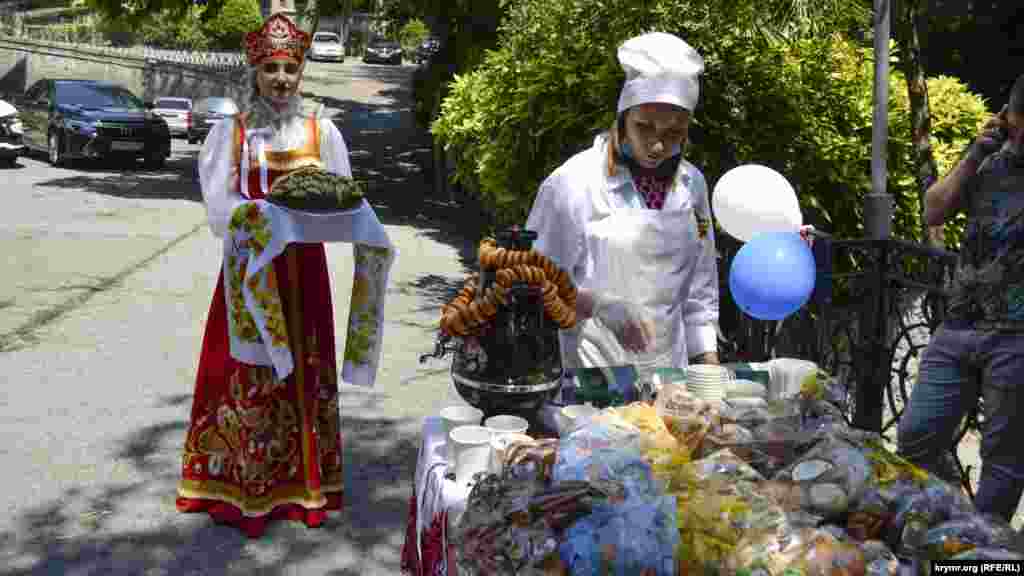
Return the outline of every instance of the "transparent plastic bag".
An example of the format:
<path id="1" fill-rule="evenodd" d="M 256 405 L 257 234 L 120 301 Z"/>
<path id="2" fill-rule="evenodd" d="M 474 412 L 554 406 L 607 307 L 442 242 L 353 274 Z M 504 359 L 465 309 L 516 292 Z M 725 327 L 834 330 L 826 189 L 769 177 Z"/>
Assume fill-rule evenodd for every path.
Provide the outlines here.
<path id="1" fill-rule="evenodd" d="M 868 436 L 860 440 L 860 447 L 870 463 L 870 472 L 866 489 L 851 510 L 847 527 L 856 537 L 865 539 L 882 538 L 895 550 L 919 545 L 924 532 L 929 528 L 947 520 L 963 517 L 974 513 L 973 505 L 960 489 L 919 468 L 887 449 L 877 436 Z"/>
<path id="2" fill-rule="evenodd" d="M 894 553 L 884 542 L 877 540 L 870 540 L 859 543 L 860 548 L 865 558 L 866 569 L 865 576 L 898 576 L 900 573 L 900 564 L 899 560 Z"/>
<path id="3" fill-rule="evenodd" d="M 655 406 L 644 402 L 637 402 L 615 409 L 616 414 L 627 423 L 635 427 L 640 431 L 639 440 L 642 451 L 655 450 L 674 450 L 678 448 L 678 440 L 671 433 L 664 420 Z"/>
<path id="4" fill-rule="evenodd" d="M 1006 522 L 1000 518 L 989 515 L 976 514 L 971 516 L 944 522 L 929 529 L 925 535 L 923 545 L 917 548 L 930 560 L 945 560 L 974 549 L 1006 549 L 1014 547 L 1017 536 L 1016 531 Z"/>
<path id="5" fill-rule="evenodd" d="M 1024 554 L 1011 550 L 999 548 L 977 548 L 962 553 L 950 558 L 953 560 L 974 560 L 997 561 L 1024 561 Z"/>
<path id="6" fill-rule="evenodd" d="M 561 560 L 569 573 L 575 576 L 634 576 L 672 576 L 675 572 L 673 553 L 678 544 L 678 532 L 676 528 L 676 499 L 671 496 L 660 496 L 653 498 L 627 498 L 624 502 L 595 509 L 590 515 L 580 519 L 567 530 L 560 548 Z"/>
<path id="7" fill-rule="evenodd" d="M 456 562 L 459 574 L 487 576 L 510 576 L 550 574 L 560 568 L 561 562 L 558 556 L 558 544 L 565 530 L 578 520 L 587 516 L 595 509 L 623 499 L 623 487 L 613 482 L 569 482 L 543 488 L 531 480 L 519 480 L 508 476 L 482 475 L 471 491 L 465 511 L 449 536 L 456 552 Z"/>
<path id="8" fill-rule="evenodd" d="M 573 452 L 575 458 L 579 459 L 587 456 L 596 450 L 603 449 L 620 449 L 626 451 L 641 452 L 639 430 L 623 421 L 616 415 L 603 412 L 585 425 L 579 428 L 564 438 L 560 440 L 558 448 L 560 455 L 564 452 L 567 458 Z M 598 420 L 601 415 L 605 416 Z"/>
<path id="9" fill-rule="evenodd" d="M 827 518 L 834 518 L 844 515 L 853 503 L 857 501 L 866 489 L 871 471 L 871 464 L 861 448 L 840 438 L 830 437 L 820 443 L 794 462 L 780 471 L 773 479 L 780 482 L 794 483 L 799 491 L 805 507 Z"/>
<path id="10" fill-rule="evenodd" d="M 717 477 L 732 480 L 742 480 L 750 482 L 760 482 L 765 480 L 761 474 L 729 449 L 723 449 L 701 459 L 694 461 L 689 465 L 693 468 L 697 480 L 706 480 Z"/>
<path id="11" fill-rule="evenodd" d="M 762 483 L 736 479 L 727 475 L 718 475 L 695 481 L 690 487 L 677 493 L 680 547 L 677 553 L 678 569 L 681 574 L 709 574 L 720 573 L 742 540 L 760 534 L 773 534 L 790 531 L 786 514 L 778 504 L 765 494 L 761 488 Z"/>
<path id="12" fill-rule="evenodd" d="M 750 574 L 760 573 L 775 576 L 787 574 L 828 574 L 832 576 L 851 576 L 864 574 L 866 570 L 865 555 L 855 543 L 843 541 L 825 529 L 801 528 L 772 534 L 760 534 L 744 539 L 737 547 L 736 551 L 728 560 L 726 573 L 733 574 L 745 573 Z"/>
<path id="13" fill-rule="evenodd" d="M 637 440 L 634 436 L 629 436 L 632 440 L 625 446 L 614 444 L 615 432 L 601 424 L 591 424 L 577 431 L 564 440 L 559 447 L 552 475 L 553 482 L 558 483 L 569 481 L 613 481 L 620 482 L 625 486 L 626 498 L 658 496 L 659 486 L 652 473 L 650 465 L 642 456 Z"/>

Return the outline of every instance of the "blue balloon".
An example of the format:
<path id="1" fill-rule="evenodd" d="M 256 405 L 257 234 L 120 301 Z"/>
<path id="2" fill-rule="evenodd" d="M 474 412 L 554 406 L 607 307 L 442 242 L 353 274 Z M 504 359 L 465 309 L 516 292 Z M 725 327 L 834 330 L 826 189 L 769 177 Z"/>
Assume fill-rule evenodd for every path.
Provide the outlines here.
<path id="1" fill-rule="evenodd" d="M 749 316 L 763 320 L 781 320 L 801 308 L 809 299 L 814 289 L 816 276 L 816 265 L 811 249 L 797 233 L 775 232 L 758 234 L 741 247 L 733 259 L 729 276 L 729 288 L 735 303 Z"/>

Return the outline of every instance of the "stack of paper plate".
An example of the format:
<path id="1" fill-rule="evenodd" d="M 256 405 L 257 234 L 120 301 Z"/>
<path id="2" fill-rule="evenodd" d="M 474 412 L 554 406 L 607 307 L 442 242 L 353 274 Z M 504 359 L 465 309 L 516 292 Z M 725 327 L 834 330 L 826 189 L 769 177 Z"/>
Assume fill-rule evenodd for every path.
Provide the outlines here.
<path id="1" fill-rule="evenodd" d="M 722 366 L 701 364 L 702 365 L 692 365 L 687 368 L 686 388 L 693 395 L 707 401 L 720 401 L 724 399 L 731 378 L 728 369 Z"/>

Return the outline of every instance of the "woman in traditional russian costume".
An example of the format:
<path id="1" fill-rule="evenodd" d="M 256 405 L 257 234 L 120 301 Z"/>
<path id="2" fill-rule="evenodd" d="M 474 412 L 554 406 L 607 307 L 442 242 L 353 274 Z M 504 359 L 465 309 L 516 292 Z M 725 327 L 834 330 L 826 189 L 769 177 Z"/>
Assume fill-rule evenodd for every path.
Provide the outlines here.
<path id="1" fill-rule="evenodd" d="M 215 521 L 239 528 L 251 537 L 259 537 L 270 520 L 286 518 L 314 527 L 322 525 L 328 511 L 340 511 L 343 497 L 342 451 L 331 290 L 323 242 L 292 243 L 266 267 L 264 288 L 277 292 L 279 299 L 262 301 L 268 310 L 260 331 L 252 320 L 242 288 L 246 266 L 237 267 L 228 240 L 222 269 L 206 323 L 176 505 L 181 512 L 207 512 Z M 248 219 L 260 219 L 255 200 L 263 199 L 277 178 L 299 168 L 314 166 L 342 176 L 351 176 L 347 146 L 331 120 L 303 116 L 299 88 L 310 37 L 283 14 L 275 14 L 245 39 L 254 95 L 238 118 L 224 120 L 212 129 L 199 154 L 200 181 L 211 228 L 216 237 L 233 239 L 232 232 Z M 244 362 L 234 350 L 258 349 L 261 334 L 289 347 L 295 366 L 284 379 L 273 365 Z M 250 284 L 258 300 L 260 293 Z"/>

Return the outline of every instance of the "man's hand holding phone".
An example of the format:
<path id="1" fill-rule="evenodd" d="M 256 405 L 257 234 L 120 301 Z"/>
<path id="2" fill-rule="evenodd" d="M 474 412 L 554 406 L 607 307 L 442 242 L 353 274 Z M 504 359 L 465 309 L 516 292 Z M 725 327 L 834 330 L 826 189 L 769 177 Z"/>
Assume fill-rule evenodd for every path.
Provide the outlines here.
<path id="1" fill-rule="evenodd" d="M 989 120 L 983 127 L 974 141 L 968 149 L 967 158 L 978 164 L 990 155 L 998 151 L 1006 140 L 1008 132 L 1006 116 L 1008 108 L 1005 104 L 1000 112 Z"/>

